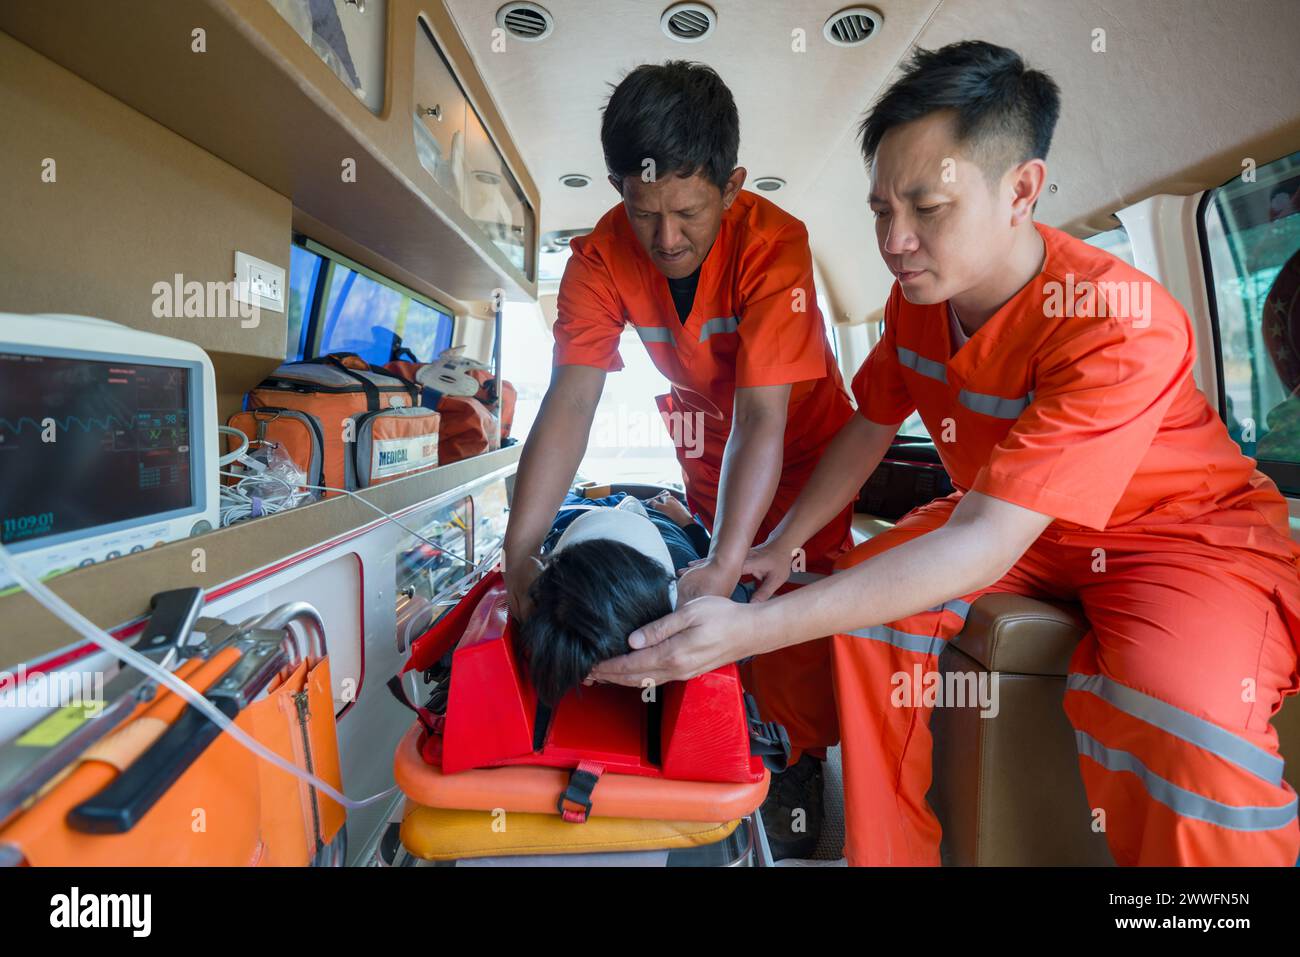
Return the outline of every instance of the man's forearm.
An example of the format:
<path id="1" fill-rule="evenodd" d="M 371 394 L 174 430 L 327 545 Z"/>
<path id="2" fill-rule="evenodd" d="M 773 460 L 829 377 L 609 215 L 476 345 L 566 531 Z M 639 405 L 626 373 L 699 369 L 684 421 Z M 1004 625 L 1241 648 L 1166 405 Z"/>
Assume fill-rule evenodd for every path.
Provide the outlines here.
<path id="1" fill-rule="evenodd" d="M 1001 578 L 1016 560 L 982 546 L 978 531 L 972 527 L 956 528 L 944 527 L 887 550 L 861 564 L 757 606 L 759 622 L 752 653 L 763 653 L 829 634 L 844 633 L 897 620 L 938 606 L 952 598 L 978 591 Z M 942 567 L 943 575 L 934 574 Z"/>
<path id="2" fill-rule="evenodd" d="M 735 422 L 724 452 L 710 555 L 739 571 L 778 487 L 782 469 L 785 421 L 784 416 L 766 415 Z"/>
<path id="3" fill-rule="evenodd" d="M 897 427 L 878 426 L 855 413 L 831 441 L 809 480 L 773 534 L 792 548 L 799 548 L 836 516 L 855 497 L 888 450 Z"/>
<path id="4" fill-rule="evenodd" d="M 549 530 L 584 454 L 595 411 L 595 403 L 587 404 L 586 397 L 547 392 L 524 447 L 517 473 L 504 545 L 506 564 L 537 554 Z"/>

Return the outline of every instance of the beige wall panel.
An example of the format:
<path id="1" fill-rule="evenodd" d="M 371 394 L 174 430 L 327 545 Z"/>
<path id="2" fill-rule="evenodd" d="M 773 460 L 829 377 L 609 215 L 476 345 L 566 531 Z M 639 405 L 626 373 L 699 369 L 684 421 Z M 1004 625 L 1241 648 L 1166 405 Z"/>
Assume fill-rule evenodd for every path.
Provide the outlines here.
<path id="1" fill-rule="evenodd" d="M 65 312 L 105 318 L 143 330 L 193 341 L 213 353 L 282 358 L 285 339 L 285 314 L 262 310 L 254 328 L 238 318 L 156 318 L 154 283 L 171 283 L 178 272 L 188 281 L 229 283 L 234 277 L 234 252 L 239 249 L 287 269 L 291 208 L 288 200 L 109 96 L 5 34 L 0 34 L 0 123 L 9 132 L 0 153 L 0 183 L 5 227 L 0 233 L 0 310 L 14 312 Z M 56 182 L 42 182 L 42 163 L 47 157 L 56 161 Z"/>

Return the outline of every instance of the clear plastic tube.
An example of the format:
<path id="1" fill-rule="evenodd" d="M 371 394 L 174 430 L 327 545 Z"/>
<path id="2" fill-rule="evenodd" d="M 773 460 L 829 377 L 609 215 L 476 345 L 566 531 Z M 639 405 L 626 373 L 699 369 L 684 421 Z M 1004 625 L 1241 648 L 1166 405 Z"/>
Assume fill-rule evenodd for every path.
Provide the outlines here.
<path id="1" fill-rule="evenodd" d="M 359 809 L 381 801 L 396 791 L 396 786 L 360 801 L 349 798 L 326 781 L 306 771 L 272 751 L 235 724 L 194 688 L 95 625 L 56 595 L 44 584 L 30 576 L 4 547 L 0 544 L 0 566 L 38 602 L 88 640 L 131 667 L 147 675 L 183 698 L 255 755 L 306 782 L 346 808 Z"/>

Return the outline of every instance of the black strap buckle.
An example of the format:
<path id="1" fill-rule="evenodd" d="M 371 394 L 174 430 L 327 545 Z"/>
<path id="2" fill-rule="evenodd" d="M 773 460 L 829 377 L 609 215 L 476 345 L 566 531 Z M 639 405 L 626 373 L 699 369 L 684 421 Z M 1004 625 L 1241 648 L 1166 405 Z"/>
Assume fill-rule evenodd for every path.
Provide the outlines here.
<path id="1" fill-rule="evenodd" d="M 774 774 L 785 771 L 789 765 L 791 746 L 785 727 L 774 721 L 765 722 L 761 720 L 756 700 L 746 691 L 744 697 L 749 727 L 751 755 L 760 756 L 765 767 Z"/>
<path id="2" fill-rule="evenodd" d="M 571 772 L 567 786 L 557 803 L 557 809 L 565 821 L 572 823 L 585 823 L 589 817 L 593 806 L 592 797 L 594 789 L 600 778 L 600 772 L 580 765 Z M 582 810 L 573 810 L 573 804 Z"/>

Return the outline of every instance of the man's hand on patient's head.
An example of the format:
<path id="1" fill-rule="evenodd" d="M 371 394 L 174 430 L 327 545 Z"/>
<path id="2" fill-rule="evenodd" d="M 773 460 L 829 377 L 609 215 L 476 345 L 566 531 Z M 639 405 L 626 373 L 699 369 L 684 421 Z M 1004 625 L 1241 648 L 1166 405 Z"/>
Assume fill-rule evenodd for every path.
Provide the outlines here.
<path id="1" fill-rule="evenodd" d="M 602 662 L 593 668 L 590 677 L 596 681 L 631 686 L 643 686 L 647 678 L 657 685 L 694 677 L 751 654 L 747 641 L 753 633 L 749 607 L 722 598 L 710 596 L 697 599 L 666 616 L 637 629 L 629 638 L 631 653 Z"/>
<path id="2" fill-rule="evenodd" d="M 715 555 L 692 563 L 685 569 L 680 572 L 677 585 L 677 603 L 679 608 L 694 599 L 706 596 L 730 596 L 740 578 L 740 569 L 727 567 Z"/>

